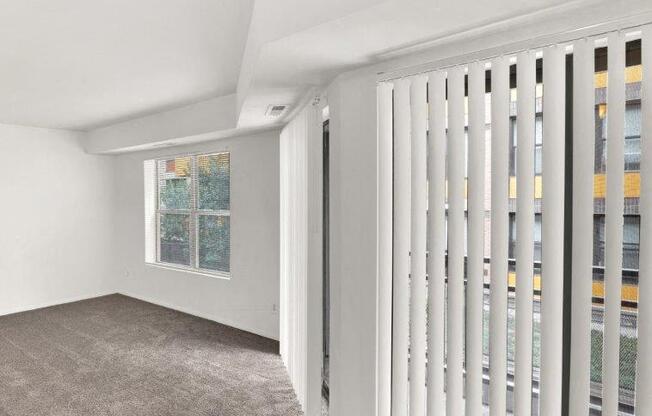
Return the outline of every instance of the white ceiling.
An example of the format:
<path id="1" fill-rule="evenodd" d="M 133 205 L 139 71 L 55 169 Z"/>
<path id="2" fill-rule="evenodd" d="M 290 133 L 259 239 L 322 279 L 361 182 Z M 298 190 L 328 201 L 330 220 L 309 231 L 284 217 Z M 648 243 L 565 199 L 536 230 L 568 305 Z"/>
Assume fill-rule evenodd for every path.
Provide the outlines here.
<path id="1" fill-rule="evenodd" d="M 297 7 L 294 0 L 276 0 L 273 11 L 258 12 L 263 7 L 271 7 L 266 3 L 256 3 L 252 20 L 252 28 L 284 28 L 285 32 L 275 31 L 258 48 L 255 63 L 243 67 L 238 93 L 241 108 L 238 127 L 262 125 L 270 121 L 263 114 L 269 104 L 297 103 L 315 87 L 326 84 L 338 74 L 349 69 L 387 59 L 385 55 L 407 47 L 444 36 L 448 36 L 535 14 L 546 14 L 546 19 L 579 8 L 590 9 L 596 4 L 612 0 L 499 0 L 486 1 L 470 0 L 355 0 L 356 8 L 350 7 L 337 15 L 329 8 L 330 18 L 324 19 L 314 15 L 312 1 L 305 2 L 303 7 Z M 292 23 L 298 20 L 296 16 L 304 16 L 304 20 L 313 19 L 313 24 L 300 26 L 285 23 L 286 16 L 292 10 Z M 245 91 L 242 79 L 245 75 L 249 77 Z M 251 52 L 251 37 L 244 56 Z M 285 8 L 285 13 L 278 11 Z"/>
<path id="2" fill-rule="evenodd" d="M 252 9 L 253 0 L 0 0 L 0 123 L 71 129 L 87 129 L 235 92 Z"/>
<path id="3" fill-rule="evenodd" d="M 296 105 L 345 70 L 394 58 L 406 51 L 429 51 L 428 59 L 437 59 L 472 44 L 508 42 L 518 33 L 526 38 L 651 10 L 651 0 L 273 0 L 0 0 L 0 123 L 88 130 L 205 100 L 235 93 L 233 129 L 267 126 L 280 122 L 264 115 L 270 104 Z"/>

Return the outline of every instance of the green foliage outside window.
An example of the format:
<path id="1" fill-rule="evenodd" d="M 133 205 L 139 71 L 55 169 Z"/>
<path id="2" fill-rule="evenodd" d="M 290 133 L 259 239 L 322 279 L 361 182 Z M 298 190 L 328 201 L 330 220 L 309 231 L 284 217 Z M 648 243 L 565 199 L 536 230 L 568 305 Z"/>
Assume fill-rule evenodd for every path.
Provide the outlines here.
<path id="1" fill-rule="evenodd" d="M 161 188 L 160 193 L 160 200 L 161 208 L 168 209 L 190 209 L 190 196 L 188 180 L 185 178 L 173 178 L 171 179 L 165 179 L 164 184 Z"/>
<path id="2" fill-rule="evenodd" d="M 162 214 L 160 217 L 160 234 L 161 256 L 161 261 L 168 263 L 183 264 L 188 265 L 190 261 L 189 226 L 189 216 L 184 214 Z"/>
<path id="3" fill-rule="evenodd" d="M 198 170 L 197 174 L 198 184 L 198 209 L 205 210 L 230 210 L 230 162 L 228 154 L 217 154 L 219 155 L 201 156 L 198 159 Z"/>
<path id="4" fill-rule="evenodd" d="M 637 351 L 637 342 L 636 338 L 621 335 L 620 340 L 620 356 L 627 359 L 620 359 L 619 378 L 619 386 L 623 389 L 634 391 L 635 387 L 636 370 L 635 367 Z M 603 335 L 602 331 L 593 329 L 591 333 L 591 381 L 598 383 L 602 383 L 602 367 Z"/>
<path id="5" fill-rule="evenodd" d="M 225 153 L 161 160 L 158 164 L 159 204 L 160 216 L 159 222 L 159 257 L 161 262 L 179 264 L 204 269 L 225 272 L 230 272 L 230 219 L 228 211 L 230 210 L 230 153 Z"/>
<path id="6" fill-rule="evenodd" d="M 230 240 L 229 236 L 230 230 L 230 218 L 227 216 L 213 216 L 201 215 L 199 218 L 199 233 L 198 237 L 199 249 L 199 267 L 206 269 L 224 271 L 229 271 L 230 267 Z"/>

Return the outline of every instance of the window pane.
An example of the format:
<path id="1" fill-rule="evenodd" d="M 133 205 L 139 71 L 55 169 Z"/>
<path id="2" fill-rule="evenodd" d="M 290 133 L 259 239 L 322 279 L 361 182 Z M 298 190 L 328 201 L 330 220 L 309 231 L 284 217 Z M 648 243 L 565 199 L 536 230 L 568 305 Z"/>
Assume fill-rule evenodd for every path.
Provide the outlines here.
<path id="1" fill-rule="evenodd" d="M 198 254 L 199 268 L 227 272 L 230 270 L 230 216 L 204 215 L 200 215 L 198 219 Z"/>
<path id="2" fill-rule="evenodd" d="M 222 153 L 220 154 L 198 156 L 197 161 L 198 169 L 197 173 L 198 185 L 198 209 L 205 210 L 230 210 L 230 153 Z"/>
<path id="3" fill-rule="evenodd" d="M 542 256 L 542 214 L 535 214 L 534 233 L 533 231 L 534 237 L 534 262 L 541 262 Z"/>
<path id="4" fill-rule="evenodd" d="M 640 169 L 641 145 L 640 136 L 635 137 L 627 137 L 625 141 L 624 158 L 625 156 L 625 171 L 639 171 Z"/>
<path id="5" fill-rule="evenodd" d="M 190 170 L 190 157 L 181 157 L 167 160 L 162 160 L 158 162 L 159 198 L 159 205 L 160 209 L 190 209 Z"/>
<path id="6" fill-rule="evenodd" d="M 189 215 L 183 214 L 160 214 L 160 262 L 184 265 L 190 265 L 190 236 Z"/>
<path id="7" fill-rule="evenodd" d="M 510 149 L 509 172 L 510 176 L 516 176 L 516 163 L 517 145 L 518 135 L 516 117 L 510 117 L 510 144 L 511 142 Z"/>
<path id="8" fill-rule="evenodd" d="M 535 144 L 538 145 L 542 145 L 543 141 L 543 118 L 541 115 L 537 115 L 535 119 Z"/>
<path id="9" fill-rule="evenodd" d="M 640 216 L 624 216 L 623 243 L 623 267 L 626 269 L 630 269 L 637 270 L 639 263 L 639 252 L 640 230 Z"/>
<path id="10" fill-rule="evenodd" d="M 626 107 L 625 116 L 625 137 L 641 136 L 641 108 L 640 103 L 637 102 L 633 103 L 627 103 Z M 638 86 L 637 90 L 641 89 Z"/>
<path id="11" fill-rule="evenodd" d="M 535 174 L 538 175 L 542 175 L 542 145 L 537 145 L 535 148 Z"/>

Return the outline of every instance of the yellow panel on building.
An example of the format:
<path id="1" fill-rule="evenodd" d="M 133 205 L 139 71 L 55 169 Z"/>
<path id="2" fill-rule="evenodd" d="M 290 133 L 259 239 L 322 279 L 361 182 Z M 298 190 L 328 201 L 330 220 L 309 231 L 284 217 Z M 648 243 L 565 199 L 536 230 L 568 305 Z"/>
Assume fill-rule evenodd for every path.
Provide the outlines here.
<path id="1" fill-rule="evenodd" d="M 190 176 L 190 158 L 188 157 L 182 157 L 180 158 L 176 158 L 175 161 L 175 175 L 179 177 L 183 177 Z"/>
<path id="2" fill-rule="evenodd" d="M 623 301 L 633 302 L 637 302 L 638 298 L 638 287 L 634 285 L 623 284 L 621 292 Z M 592 285 L 592 296 L 596 298 L 604 298 L 604 282 L 595 281 Z M 533 288 L 536 292 L 541 290 L 541 275 L 535 274 L 533 278 Z M 509 272 L 508 277 L 508 283 L 511 288 L 515 288 L 516 284 L 516 276 L 515 272 Z"/>
<path id="3" fill-rule="evenodd" d="M 534 194 L 536 199 L 542 199 L 542 189 L 543 191 L 542 182 L 542 176 L 538 175 L 534 179 L 535 181 L 534 186 L 535 184 Z M 509 198 L 513 199 L 517 197 L 517 186 L 515 177 L 510 177 L 509 182 Z"/>
<path id="4" fill-rule="evenodd" d="M 636 198 L 640 197 L 640 172 L 625 172 L 624 177 L 624 197 L 629 198 Z M 606 174 L 594 174 L 594 198 L 606 198 Z M 535 176 L 535 198 L 540 199 L 543 195 L 542 176 Z M 509 182 L 509 198 L 513 199 L 517 197 L 517 186 L 515 177 L 510 177 Z"/>
<path id="5" fill-rule="evenodd" d="M 640 197 L 640 172 L 625 172 L 624 177 L 624 197 L 629 198 L 636 198 Z M 606 198 L 606 174 L 594 174 L 594 198 Z"/>
<path id="6" fill-rule="evenodd" d="M 626 67 L 625 72 L 625 82 L 630 83 L 641 82 L 642 78 L 642 67 L 643 66 L 639 65 L 632 66 Z M 595 73 L 595 88 L 606 88 L 608 84 L 608 78 L 607 71 Z"/>

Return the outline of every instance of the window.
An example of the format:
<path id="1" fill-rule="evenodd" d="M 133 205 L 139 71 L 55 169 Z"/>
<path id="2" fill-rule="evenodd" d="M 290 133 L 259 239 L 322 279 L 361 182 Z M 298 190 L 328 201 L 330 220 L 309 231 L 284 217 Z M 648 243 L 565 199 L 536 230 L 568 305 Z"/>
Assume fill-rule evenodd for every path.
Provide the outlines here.
<path id="1" fill-rule="evenodd" d="M 182 268 L 223 275 L 230 273 L 230 153 L 215 153 L 156 160 L 156 187 L 156 263 Z"/>
<path id="2" fill-rule="evenodd" d="M 623 218 L 623 269 L 637 270 L 639 262 L 639 251 L 640 215 L 625 215 Z M 605 216 L 603 215 L 594 215 L 594 266 L 604 268 L 605 264 L 605 248 L 606 244 L 605 221 Z"/>
<path id="3" fill-rule="evenodd" d="M 542 214 L 536 212 L 535 217 L 535 221 L 533 230 L 534 236 L 534 262 L 541 262 L 542 246 Z M 516 255 L 515 255 L 517 243 L 516 236 L 516 216 L 515 212 L 509 212 L 509 251 L 508 253 L 509 259 L 515 261 Z"/>
<path id="4" fill-rule="evenodd" d="M 535 162 L 534 167 L 535 171 L 535 175 L 542 175 L 542 169 L 543 129 L 543 121 L 542 114 L 538 113 L 535 118 Z M 510 117 L 510 176 L 516 176 L 516 159 L 517 139 L 518 135 L 517 128 L 517 119 L 515 116 Z"/>
<path id="5" fill-rule="evenodd" d="M 493 405 L 492 413 L 552 414 L 562 399 L 539 391 L 541 356 L 557 360 L 558 371 L 543 378 L 566 376 L 580 384 L 581 395 L 566 391 L 569 401 L 593 414 L 634 414 L 639 377 L 646 345 L 637 341 L 648 315 L 638 307 L 645 299 L 639 292 L 639 263 L 646 258 L 639 238 L 650 228 L 642 214 L 641 166 L 646 150 L 641 148 L 641 124 L 645 116 L 641 40 L 627 41 L 622 34 L 612 32 L 607 40 L 609 51 L 592 40 L 575 42 L 572 55 L 558 45 L 542 53 L 551 63 L 546 81 L 551 102 L 543 115 L 543 61 L 532 51 L 516 56 L 516 66 L 504 57 L 493 59 L 488 72 L 486 62 L 465 64 L 387 82 L 379 88 L 379 107 L 388 124 L 379 124 L 379 137 L 386 142 L 383 149 L 393 155 L 392 181 L 383 190 L 393 192 L 392 265 L 391 275 L 392 323 L 392 402 L 403 414 L 417 406 L 420 415 L 424 397 L 441 413 L 472 407 L 478 415 L 482 405 Z M 546 300 L 557 311 L 546 316 L 542 295 L 547 278 L 558 283 Z M 421 130 L 428 125 L 426 169 L 414 151 L 425 142 Z M 429 243 L 426 273 L 414 253 L 420 251 L 423 238 Z M 421 204 L 427 198 L 426 237 L 422 217 L 409 203 Z M 427 393 L 423 393 L 422 370 L 427 360 L 428 371 L 435 367 L 436 377 L 426 379 Z M 573 351 L 565 362 L 559 362 L 559 349 L 570 346 Z M 535 217 L 519 224 L 518 209 Z M 609 174 L 615 174 L 621 184 L 607 186 Z M 490 385 L 501 399 L 489 404 Z M 410 191 L 407 199 L 396 191 L 408 184 Z M 474 220 L 462 234 L 461 218 Z M 534 264 L 517 276 L 531 255 Z M 572 75 L 574 83 L 559 84 L 559 80 Z M 467 161 L 466 172 L 460 181 L 463 156 Z M 413 178 L 426 175 L 427 188 Z M 517 355 L 517 331 L 524 346 Z M 529 153 L 519 161 L 519 145 Z M 527 171 L 517 171 L 517 162 L 527 164 Z M 577 331 L 568 339 L 559 330 Z M 544 210 L 545 188 L 551 204 Z M 563 250 L 571 242 L 572 259 Z M 548 319 L 556 319 L 556 325 L 540 325 Z M 520 63 L 524 77 L 516 82 Z M 555 205 L 566 194 L 566 206 Z M 566 185 L 573 183 L 573 192 L 568 194 Z M 543 152 L 544 140 L 548 142 L 547 155 Z M 530 185 L 519 188 L 517 179 Z M 428 286 L 426 303 L 421 295 Z M 566 98 L 566 109 L 558 106 Z M 484 140 L 478 132 L 486 128 Z M 577 365 L 566 365 L 575 357 Z M 542 258 L 547 239 L 547 256 Z M 524 234 L 528 241 L 516 240 Z M 564 313 L 573 310 L 569 320 Z"/>

